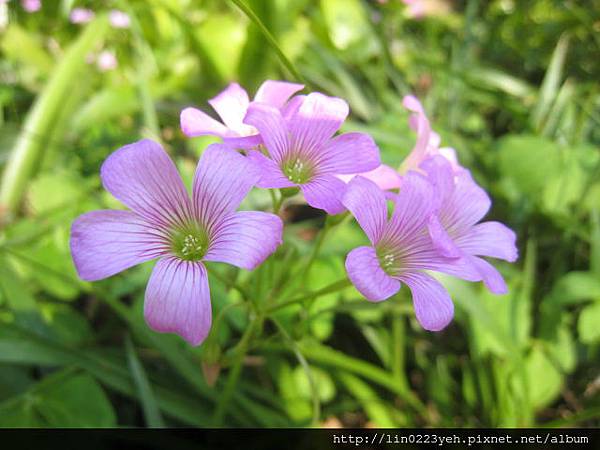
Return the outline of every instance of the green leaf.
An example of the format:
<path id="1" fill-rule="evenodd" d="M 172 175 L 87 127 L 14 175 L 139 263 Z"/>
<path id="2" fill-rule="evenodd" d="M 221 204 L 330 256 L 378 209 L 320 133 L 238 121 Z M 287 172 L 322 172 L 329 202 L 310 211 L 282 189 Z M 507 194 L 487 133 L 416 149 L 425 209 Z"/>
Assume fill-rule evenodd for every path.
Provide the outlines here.
<path id="1" fill-rule="evenodd" d="M 393 419 L 386 401 L 366 383 L 359 378 L 346 372 L 339 372 L 337 376 L 356 400 L 358 400 L 363 407 L 369 418 L 373 422 L 376 427 L 396 427 L 397 423 Z"/>
<path id="2" fill-rule="evenodd" d="M 544 189 L 549 179 L 558 175 L 561 169 L 561 157 L 559 147 L 552 141 L 532 135 L 510 135 L 503 138 L 499 141 L 498 155 L 500 170 L 508 182 L 512 183 L 518 191 L 534 200 L 541 201 Z"/>
<path id="3" fill-rule="evenodd" d="M 160 413 L 159 408 L 156 402 L 155 396 L 149 382 L 145 371 L 135 352 L 131 339 L 126 339 L 126 350 L 129 369 L 134 380 L 143 409 L 146 423 L 149 427 L 164 427 L 164 423 Z"/>
<path id="4" fill-rule="evenodd" d="M 60 427 L 114 427 L 116 423 L 116 416 L 112 406 L 99 384 L 90 376 L 86 374 L 78 374 L 58 383 L 55 383 L 38 393 L 40 399 L 37 408 L 40 414 L 45 418 L 49 426 Z"/>
<path id="5" fill-rule="evenodd" d="M 311 367 L 310 370 L 321 402 L 329 402 L 335 397 L 336 389 L 330 375 L 325 371 L 319 368 Z M 309 400 L 312 398 L 312 392 L 308 375 L 306 369 L 301 366 L 297 366 L 293 371 L 293 376 L 296 384 L 296 388 L 299 395 Z"/>
<path id="6" fill-rule="evenodd" d="M 600 340 L 600 302 L 597 302 L 588 306 L 581 311 L 577 325 L 579 336 L 582 342 L 589 344 L 597 342 Z"/>
<path id="7" fill-rule="evenodd" d="M 595 273 L 582 271 L 574 271 L 568 273 L 560 278 L 556 283 L 551 296 L 551 301 L 561 304 L 574 304 L 584 302 L 595 299 L 600 299 L 600 280 Z"/>
<path id="8" fill-rule="evenodd" d="M 535 410 L 540 409 L 548 405 L 557 397 L 561 390 L 563 382 L 562 376 L 555 366 L 541 349 L 536 347 L 531 351 L 526 360 L 526 369 L 528 386 L 527 386 L 530 403 Z"/>
<path id="9" fill-rule="evenodd" d="M 358 0 L 322 0 L 320 4 L 327 27 L 328 32 L 331 40 L 336 47 L 341 50 L 347 49 L 353 44 L 359 43 L 368 36 L 369 25 L 366 16 L 365 11 Z"/>

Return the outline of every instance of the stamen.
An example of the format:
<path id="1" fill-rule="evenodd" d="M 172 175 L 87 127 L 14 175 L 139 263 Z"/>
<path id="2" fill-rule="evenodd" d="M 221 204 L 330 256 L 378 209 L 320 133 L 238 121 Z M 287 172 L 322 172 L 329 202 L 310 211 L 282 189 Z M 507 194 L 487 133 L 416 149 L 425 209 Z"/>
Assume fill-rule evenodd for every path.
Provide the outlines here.
<path id="1" fill-rule="evenodd" d="M 294 183 L 298 184 L 302 184 L 308 182 L 312 176 L 312 167 L 307 164 L 299 158 L 293 159 L 284 163 L 282 168 L 284 173 L 289 180 Z"/>
<path id="2" fill-rule="evenodd" d="M 197 261 L 201 260 L 208 250 L 208 244 L 209 244 L 207 235 L 197 224 L 193 224 L 182 229 L 174 230 L 171 235 L 171 247 L 174 254 L 180 258 L 187 261 Z"/>

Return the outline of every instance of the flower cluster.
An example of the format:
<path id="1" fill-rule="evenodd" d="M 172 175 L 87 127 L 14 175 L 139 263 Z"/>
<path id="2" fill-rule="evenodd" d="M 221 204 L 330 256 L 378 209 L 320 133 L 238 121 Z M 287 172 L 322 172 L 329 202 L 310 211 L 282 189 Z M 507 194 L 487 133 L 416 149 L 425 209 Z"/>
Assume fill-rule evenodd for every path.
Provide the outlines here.
<path id="1" fill-rule="evenodd" d="M 156 143 L 146 139 L 123 147 L 107 158 L 100 171 L 104 187 L 131 210 L 92 211 L 79 217 L 72 226 L 71 247 L 74 262 L 81 279 L 92 281 L 106 278 L 139 263 L 158 258 L 146 290 L 144 313 L 149 327 L 161 332 L 175 332 L 195 346 L 208 336 L 212 317 L 206 262 L 224 262 L 250 271 L 262 263 L 282 242 L 283 221 L 275 214 L 253 211 L 235 211 L 253 186 L 269 189 L 292 188 L 302 193 L 308 205 L 334 215 L 349 210 L 367 236 L 371 245 L 355 248 L 346 257 L 346 269 L 351 282 L 368 300 L 378 302 L 396 294 L 404 282 L 411 291 L 417 319 L 426 330 L 442 330 L 453 318 L 453 304 L 445 288 L 427 271 L 437 271 L 472 281 L 482 281 L 493 293 L 506 293 L 506 286 L 499 272 L 481 256 L 516 261 L 515 233 L 498 222 L 479 222 L 491 207 L 489 197 L 458 162 L 455 150 L 439 147 L 440 137 L 434 133 L 418 99 L 407 95 L 403 104 L 411 112 L 410 127 L 417 132 L 417 143 L 399 171 L 381 164 L 378 147 L 368 134 L 353 132 L 335 135 L 350 112 L 346 101 L 317 93 L 297 95 L 304 85 L 270 80 L 262 84 L 251 102 L 246 91 L 234 82 L 209 102 L 223 122 L 189 106 L 181 112 L 181 128 L 186 136 L 215 135 L 223 144 L 212 144 L 203 152 L 194 177 L 191 199 L 168 154 Z"/>

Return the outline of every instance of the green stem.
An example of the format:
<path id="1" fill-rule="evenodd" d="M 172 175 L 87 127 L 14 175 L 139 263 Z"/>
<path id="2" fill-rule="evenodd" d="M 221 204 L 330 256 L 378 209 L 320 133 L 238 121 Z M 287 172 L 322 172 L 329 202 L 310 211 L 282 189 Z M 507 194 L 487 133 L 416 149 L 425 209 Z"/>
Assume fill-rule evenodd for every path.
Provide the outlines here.
<path id="1" fill-rule="evenodd" d="M 317 239 L 305 266 L 304 267 L 299 278 L 304 286 L 305 285 L 308 278 L 310 271 L 312 265 L 316 259 L 319 253 L 325 238 L 328 233 L 331 226 L 330 221 L 327 219 L 323 228 L 318 233 Z"/>
<path id="2" fill-rule="evenodd" d="M 351 282 L 347 279 L 343 279 L 335 282 L 323 288 L 316 291 L 310 292 L 304 295 L 277 304 L 265 310 L 268 315 L 269 314 L 291 305 L 305 302 L 306 300 L 313 299 L 344 289 L 351 285 Z"/>
<path id="3" fill-rule="evenodd" d="M 293 64 L 285 55 L 279 46 L 275 38 L 252 9 L 240 0 L 231 0 L 251 21 L 255 23 L 255 24 L 263 34 L 269 43 L 273 48 L 281 61 L 295 79 L 305 84 L 305 81 Z"/>
<path id="4" fill-rule="evenodd" d="M 237 353 L 234 360 L 233 364 L 228 376 L 224 390 L 218 401 L 215 412 L 213 416 L 213 426 L 217 427 L 221 427 L 234 392 L 242 369 L 243 361 L 250 346 L 250 342 L 255 330 L 258 325 L 262 326 L 262 316 L 258 316 L 253 320 L 245 331 L 236 349 Z"/>

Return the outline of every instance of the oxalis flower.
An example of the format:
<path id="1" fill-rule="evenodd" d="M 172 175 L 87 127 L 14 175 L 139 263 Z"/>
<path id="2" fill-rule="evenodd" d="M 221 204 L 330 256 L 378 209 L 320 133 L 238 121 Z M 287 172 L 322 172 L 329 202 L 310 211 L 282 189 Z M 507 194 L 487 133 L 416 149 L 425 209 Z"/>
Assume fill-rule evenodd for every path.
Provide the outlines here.
<path id="1" fill-rule="evenodd" d="M 386 299 L 398 292 L 404 282 L 411 290 L 416 317 L 423 328 L 433 331 L 442 330 L 453 318 L 453 304 L 445 288 L 424 270 L 430 270 L 442 272 L 472 281 L 479 281 L 480 275 L 464 258 L 458 257 L 447 258 L 439 252 L 430 238 L 427 227 L 430 217 L 436 212 L 435 187 L 422 175 L 411 170 L 404 177 L 400 193 L 394 196 L 394 211 L 389 219 L 385 195 L 373 182 L 359 175 L 351 180 L 342 201 L 353 215 L 371 242 L 371 246 L 358 247 L 348 254 L 345 264 L 348 275 L 355 287 L 370 301 L 378 302 Z"/>
<path id="2" fill-rule="evenodd" d="M 211 309 L 208 279 L 204 261 L 224 262 L 250 270 L 262 263 L 282 241 L 282 220 L 271 213 L 248 211 L 236 212 L 237 207 L 258 180 L 260 174 L 249 160 L 235 151 L 218 144 L 211 145 L 204 152 L 197 167 L 193 182 L 193 194 L 190 198 L 173 162 L 159 144 L 149 140 L 143 140 L 118 149 L 102 164 L 101 177 L 104 188 L 132 210 L 105 210 L 89 212 L 79 217 L 72 225 L 70 245 L 74 263 L 80 277 L 88 282 L 103 279 L 148 260 L 160 258 L 154 268 L 145 293 L 144 316 L 149 326 L 156 331 L 177 333 L 192 345 L 198 345 L 207 337 L 211 324 Z"/>
<path id="3" fill-rule="evenodd" d="M 319 93 L 312 93 L 306 96 L 295 96 L 283 112 L 273 106 L 256 102 L 249 106 L 244 122 L 252 125 L 259 131 L 264 145 L 265 153 L 258 151 L 250 151 L 247 156 L 256 162 L 261 169 L 262 176 L 257 186 L 265 188 L 283 188 L 298 187 L 303 193 L 308 204 L 332 214 L 338 214 L 345 209 L 341 201 L 341 196 L 346 188 L 346 184 L 336 176 L 370 171 L 380 166 L 379 150 L 371 137 L 363 133 L 348 133 L 332 138 L 344 121 L 349 111 L 347 103 L 339 98 L 328 97 Z"/>
<path id="4" fill-rule="evenodd" d="M 436 155 L 440 155 L 446 158 L 452 165 L 453 169 L 457 172 L 464 170 L 458 162 L 455 149 L 448 147 L 440 147 L 441 138 L 438 134 L 432 130 L 431 126 L 423 107 L 419 100 L 412 95 L 408 95 L 403 98 L 403 106 L 407 109 L 412 112 L 409 121 L 409 125 L 417 134 L 417 140 L 415 145 L 402 164 L 400 171 L 404 173 L 410 170 L 417 170 L 422 162 L 426 159 Z"/>
<path id="5" fill-rule="evenodd" d="M 209 101 L 210 105 L 218 114 L 224 123 L 219 122 L 200 110 L 192 107 L 185 108 L 181 113 L 180 118 L 181 129 L 186 136 L 191 137 L 206 135 L 212 135 L 220 137 L 228 144 L 241 148 L 249 148 L 260 144 L 261 140 L 256 129 L 243 121 L 250 103 L 249 97 L 246 91 L 237 83 L 231 83 L 227 88 Z M 267 80 L 258 89 L 253 101 L 267 104 L 278 109 L 284 108 L 290 97 L 304 88 L 304 85 L 281 81 Z"/>
<path id="6" fill-rule="evenodd" d="M 486 192 L 476 184 L 466 169 L 456 173 L 447 159 L 438 155 L 425 160 L 421 166 L 435 186 L 438 213 L 431 217 L 428 226 L 433 243 L 442 254 L 449 257 L 460 257 L 466 259 L 480 274 L 481 278 L 490 291 L 497 294 L 507 293 L 507 287 L 500 273 L 489 263 L 478 256 L 487 256 L 513 262 L 519 257 L 515 243 L 517 238 L 513 231 L 501 223 L 493 221 L 478 223 L 490 209 L 491 201 Z"/>

